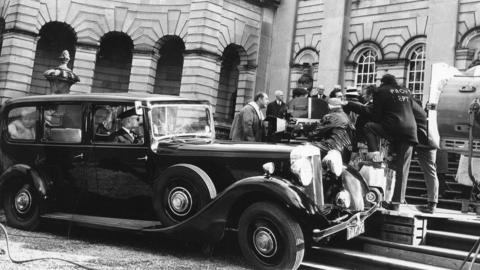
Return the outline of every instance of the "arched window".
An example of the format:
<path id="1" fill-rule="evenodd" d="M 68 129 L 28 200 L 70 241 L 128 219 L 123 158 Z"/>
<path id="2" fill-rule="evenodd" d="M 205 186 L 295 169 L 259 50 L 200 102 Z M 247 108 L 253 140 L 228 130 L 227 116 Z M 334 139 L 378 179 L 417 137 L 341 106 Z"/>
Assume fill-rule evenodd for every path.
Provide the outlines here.
<path id="1" fill-rule="evenodd" d="M 39 32 L 40 36 L 36 49 L 30 90 L 32 94 L 45 94 L 50 92 L 50 85 L 43 74 L 46 70 L 56 67 L 60 64 L 59 58 L 63 50 L 68 50 L 71 58 L 68 66 L 71 70 L 74 64 L 76 43 L 77 37 L 73 29 L 67 24 L 59 22 L 49 22 L 42 27 Z"/>
<path id="2" fill-rule="evenodd" d="M 425 44 L 421 44 L 413 48 L 410 53 L 408 57 L 407 83 L 407 89 L 408 87 L 414 96 L 414 97 L 421 100 L 423 95 L 424 82 L 425 72 Z"/>
<path id="3" fill-rule="evenodd" d="M 176 36 L 165 36 L 159 41 L 161 47 L 158 51 L 160 57 L 158 60 L 157 64 L 154 88 L 153 92 L 156 94 L 179 95 L 183 68 L 183 60 L 184 62 L 183 54 L 185 49 L 185 45 L 182 39 Z"/>
<path id="4" fill-rule="evenodd" d="M 217 98 L 216 111 L 215 109 L 216 120 L 222 122 L 231 122 L 234 116 L 236 103 L 239 77 L 240 56 L 237 47 L 234 45 L 230 45 L 226 47 L 222 56 L 222 60 Z"/>
<path id="5" fill-rule="evenodd" d="M 355 83 L 357 87 L 362 87 L 366 85 L 370 85 L 375 83 L 376 71 L 376 67 L 377 53 L 372 49 L 365 49 L 361 54 L 357 61 L 356 83 Z"/>
<path id="6" fill-rule="evenodd" d="M 129 36 L 121 32 L 108 32 L 102 39 L 99 52 L 98 51 L 97 56 L 92 87 L 92 92 L 128 92 L 129 85 L 133 51 L 133 41 Z"/>

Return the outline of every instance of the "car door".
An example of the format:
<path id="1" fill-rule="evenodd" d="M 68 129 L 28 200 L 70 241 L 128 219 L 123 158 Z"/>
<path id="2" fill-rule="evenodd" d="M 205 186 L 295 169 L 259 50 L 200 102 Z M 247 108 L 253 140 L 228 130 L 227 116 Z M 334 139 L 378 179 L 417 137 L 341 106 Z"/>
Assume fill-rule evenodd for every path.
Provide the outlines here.
<path id="1" fill-rule="evenodd" d="M 104 104 L 99 103 L 93 105 L 92 116 L 93 114 L 92 129 L 94 133 L 92 141 L 94 148 L 94 162 L 96 170 L 97 198 L 98 202 L 95 214 L 108 217 L 139 219 L 149 219 L 153 217 L 151 173 L 148 172 L 149 157 L 148 136 L 144 136 L 145 132 L 143 127 L 144 115 L 131 114 L 131 110 L 135 108 L 133 103 Z M 123 128 L 126 121 L 123 117 L 128 114 L 129 119 L 139 122 L 133 133 L 137 136 L 137 141 L 119 140 L 120 133 L 125 135 Z"/>
<path id="2" fill-rule="evenodd" d="M 95 187 L 93 177 L 95 172 L 90 169 L 88 165 L 92 156 L 93 150 L 92 146 L 87 139 L 85 130 L 86 126 L 86 106 L 81 102 L 63 102 L 61 103 L 49 103 L 43 104 L 41 111 L 40 140 L 39 144 L 42 144 L 42 150 L 36 157 L 36 164 L 54 183 L 53 187 L 55 194 L 55 209 L 60 211 L 72 213 L 85 213 L 90 206 L 88 205 L 89 197 Z"/>

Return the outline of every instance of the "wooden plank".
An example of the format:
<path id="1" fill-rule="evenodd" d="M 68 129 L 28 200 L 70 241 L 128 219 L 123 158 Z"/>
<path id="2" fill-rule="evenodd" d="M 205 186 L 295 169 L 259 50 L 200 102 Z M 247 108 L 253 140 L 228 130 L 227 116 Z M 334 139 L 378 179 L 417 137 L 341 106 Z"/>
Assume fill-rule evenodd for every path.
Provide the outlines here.
<path id="1" fill-rule="evenodd" d="M 392 224 L 383 224 L 382 227 L 383 230 L 386 231 L 394 233 L 410 234 L 414 234 L 415 230 L 415 228 L 411 226 L 404 226 Z"/>
<path id="2" fill-rule="evenodd" d="M 388 215 L 383 215 L 384 219 L 383 219 L 385 223 L 391 223 L 409 225 L 414 225 L 414 221 L 415 222 L 413 217 L 394 216 Z"/>
<path id="3" fill-rule="evenodd" d="M 383 240 L 392 242 L 397 243 L 410 245 L 414 245 L 414 246 L 418 245 L 423 241 L 423 237 L 410 234 L 403 234 L 391 232 L 383 231 L 381 234 L 381 239 Z"/>

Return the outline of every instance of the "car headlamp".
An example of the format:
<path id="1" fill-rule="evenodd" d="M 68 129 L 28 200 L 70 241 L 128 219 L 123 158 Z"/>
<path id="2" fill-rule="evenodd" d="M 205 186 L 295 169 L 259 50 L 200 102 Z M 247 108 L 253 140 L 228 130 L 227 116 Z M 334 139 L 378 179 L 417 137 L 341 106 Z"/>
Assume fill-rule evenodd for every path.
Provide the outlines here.
<path id="1" fill-rule="evenodd" d="M 291 170 L 294 174 L 298 176 L 302 185 L 307 186 L 312 182 L 314 173 L 312 157 L 321 153 L 318 148 L 311 145 L 301 145 L 296 147 L 291 151 L 290 156 L 291 166 Z"/>

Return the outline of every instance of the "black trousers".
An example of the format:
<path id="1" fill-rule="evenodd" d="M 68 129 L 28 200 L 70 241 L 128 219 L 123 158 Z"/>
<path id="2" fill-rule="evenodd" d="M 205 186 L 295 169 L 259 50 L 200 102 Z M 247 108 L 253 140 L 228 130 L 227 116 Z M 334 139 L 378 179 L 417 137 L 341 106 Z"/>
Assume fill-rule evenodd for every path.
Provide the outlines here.
<path id="1" fill-rule="evenodd" d="M 381 138 L 385 138 L 390 140 L 393 154 L 395 155 L 393 165 L 396 173 L 394 194 L 393 192 L 392 202 L 402 203 L 406 203 L 405 197 L 410 166 L 412 157 L 413 147 L 411 143 L 399 140 L 394 140 L 390 139 L 383 127 L 379 123 L 369 122 L 364 127 L 364 131 L 368 146 L 368 151 L 370 152 L 379 151 L 380 141 Z"/>

